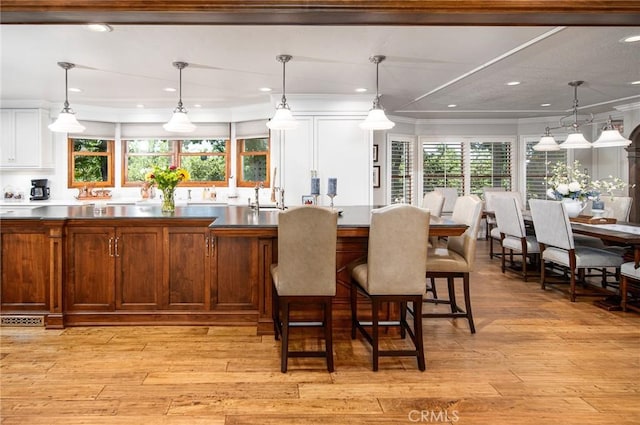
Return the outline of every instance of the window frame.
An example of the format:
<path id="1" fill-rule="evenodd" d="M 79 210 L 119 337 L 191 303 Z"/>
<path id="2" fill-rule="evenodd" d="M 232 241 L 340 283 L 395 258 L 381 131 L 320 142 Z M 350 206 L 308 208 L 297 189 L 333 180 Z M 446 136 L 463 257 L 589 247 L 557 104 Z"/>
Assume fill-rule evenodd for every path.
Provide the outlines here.
<path id="1" fill-rule="evenodd" d="M 225 157 L 225 180 L 215 181 L 199 181 L 189 180 L 181 183 L 181 187 L 207 187 L 213 185 L 220 187 L 228 187 L 231 167 L 231 143 L 230 139 L 225 137 L 213 138 L 202 137 L 198 138 L 183 138 L 179 139 L 157 138 L 122 138 L 121 187 L 138 187 L 142 185 L 143 181 L 128 181 L 128 173 L 127 160 L 129 156 L 157 156 L 169 157 L 169 164 L 181 167 L 182 157 L 199 156 L 221 156 Z M 139 153 L 129 154 L 127 150 L 127 142 L 141 140 L 157 140 L 169 142 L 170 150 L 166 153 Z M 189 141 L 197 141 L 199 140 L 224 140 L 225 144 L 225 152 L 182 152 L 182 142 Z"/>
<path id="2" fill-rule="evenodd" d="M 99 187 L 115 187 L 115 174 L 114 176 L 115 166 L 114 162 L 115 156 L 115 141 L 110 138 L 84 137 L 68 137 L 67 141 L 68 156 L 67 173 L 68 177 L 67 182 L 67 188 L 81 188 L 86 186 Z M 103 156 L 107 157 L 107 169 L 108 177 L 106 181 L 91 182 L 75 181 L 75 158 L 80 156 Z M 74 140 L 99 140 L 107 142 L 107 152 L 78 152 L 74 151 Z"/>
<path id="3" fill-rule="evenodd" d="M 236 181 L 237 187 L 254 187 L 260 182 L 250 181 L 242 179 L 242 166 L 243 162 L 242 159 L 246 156 L 253 156 L 266 155 L 266 179 L 262 182 L 264 187 L 271 187 L 271 183 L 270 179 L 271 175 L 270 161 L 271 153 L 271 139 L 270 135 L 260 135 L 262 136 L 245 137 L 236 139 Z M 255 139 L 267 139 L 268 151 L 254 151 L 244 152 L 244 142 L 248 140 L 252 140 Z"/>
<path id="4" fill-rule="evenodd" d="M 409 184 L 403 184 L 404 189 L 402 198 L 410 204 L 416 204 L 418 201 L 418 185 L 416 169 L 417 156 L 416 149 L 416 137 L 407 135 L 387 135 L 387 142 L 388 149 L 387 156 L 388 159 L 387 164 L 389 172 L 388 187 L 388 198 L 387 203 L 395 203 L 396 201 L 393 196 L 393 185 L 394 179 Z M 393 174 L 393 160 L 394 144 L 406 145 L 408 156 L 404 162 L 408 167 L 403 175 Z"/>

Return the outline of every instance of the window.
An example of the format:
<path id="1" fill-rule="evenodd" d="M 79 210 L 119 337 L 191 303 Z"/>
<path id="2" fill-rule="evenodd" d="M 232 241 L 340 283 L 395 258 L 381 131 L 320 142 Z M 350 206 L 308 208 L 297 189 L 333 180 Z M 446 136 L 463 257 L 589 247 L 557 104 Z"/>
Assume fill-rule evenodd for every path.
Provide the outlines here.
<path id="1" fill-rule="evenodd" d="M 409 204 L 413 203 L 415 196 L 415 188 L 413 176 L 414 160 L 414 142 L 411 140 L 391 140 L 391 163 L 390 167 L 391 181 L 391 186 L 390 190 L 392 203 L 405 203 Z"/>
<path id="2" fill-rule="evenodd" d="M 229 141 L 224 139 L 170 140 L 150 139 L 123 140 L 124 145 L 123 152 L 123 186 L 134 186 L 143 181 L 145 174 L 155 166 L 164 167 L 175 165 L 187 169 L 191 176 L 191 180 L 183 184 L 187 186 L 199 186 L 211 184 L 226 186 L 228 182 L 230 164 L 228 155 L 229 149 Z"/>
<path id="3" fill-rule="evenodd" d="M 270 148 L 269 137 L 259 137 L 257 138 L 238 139 L 237 144 L 238 153 L 237 162 L 237 168 L 238 172 L 237 185 L 240 187 L 253 187 L 262 182 L 266 188 L 270 186 L 269 166 L 270 160 Z"/>
<path id="4" fill-rule="evenodd" d="M 470 142 L 470 149 L 469 159 L 470 171 L 470 193 L 481 196 L 485 187 L 501 187 L 508 191 L 511 190 L 511 142 Z"/>
<path id="5" fill-rule="evenodd" d="M 423 142 L 422 146 L 423 186 L 423 194 L 432 191 L 438 187 L 449 187 L 456 188 L 459 193 L 464 193 L 464 178 L 463 171 L 464 165 L 463 144 L 459 142 Z"/>
<path id="6" fill-rule="evenodd" d="M 90 185 L 98 187 L 110 187 L 114 186 L 114 167 L 113 163 L 114 141 L 106 139 L 89 139 L 68 138 L 68 188 L 76 188 Z"/>
<path id="7" fill-rule="evenodd" d="M 526 171 L 526 187 L 525 185 L 527 203 L 529 199 L 547 199 L 546 194 L 547 186 L 545 181 L 552 165 L 559 161 L 566 162 L 567 158 L 567 151 L 563 149 L 557 151 L 541 152 L 533 150 L 533 146 L 539 142 L 537 140 L 526 143 L 525 161 Z M 562 141 L 558 141 L 560 144 Z"/>

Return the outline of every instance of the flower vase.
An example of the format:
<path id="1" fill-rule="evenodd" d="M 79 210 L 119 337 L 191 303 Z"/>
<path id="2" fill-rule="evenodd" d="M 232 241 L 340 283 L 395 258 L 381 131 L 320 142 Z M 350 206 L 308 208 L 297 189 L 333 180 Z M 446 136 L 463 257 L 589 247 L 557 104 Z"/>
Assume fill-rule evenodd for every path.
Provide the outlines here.
<path id="1" fill-rule="evenodd" d="M 599 198 L 597 198 L 592 201 L 591 213 L 592 212 L 594 218 L 600 218 L 603 216 L 604 212 L 604 202 Z"/>
<path id="2" fill-rule="evenodd" d="M 586 205 L 582 202 L 576 199 L 568 198 L 564 198 L 562 201 L 564 205 L 568 215 L 571 218 L 578 217 L 580 213 Z"/>
<path id="3" fill-rule="evenodd" d="M 174 191 L 175 191 L 173 187 L 168 187 L 162 189 L 163 196 L 161 208 L 162 212 L 166 212 L 170 213 L 175 212 L 175 204 Z"/>

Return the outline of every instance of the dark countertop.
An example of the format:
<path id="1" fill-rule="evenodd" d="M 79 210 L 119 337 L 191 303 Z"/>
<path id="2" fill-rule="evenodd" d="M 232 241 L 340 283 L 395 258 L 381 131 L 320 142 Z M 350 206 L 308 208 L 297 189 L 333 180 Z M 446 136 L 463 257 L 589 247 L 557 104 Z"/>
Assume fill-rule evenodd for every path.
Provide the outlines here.
<path id="1" fill-rule="evenodd" d="M 128 205 L 107 205 L 103 213 L 96 213 L 92 204 L 83 206 L 44 206 L 31 209 L 18 209 L 12 210 L 4 208 L 5 212 L 0 214 L 0 222 L 12 220 L 105 220 L 128 219 L 170 220 L 175 219 L 211 219 L 210 228 L 228 228 L 277 227 L 279 210 L 273 209 L 261 209 L 259 213 L 245 206 L 207 206 L 203 205 L 177 206 L 175 212 L 171 214 L 162 212 L 159 205 L 150 206 Z M 338 227 L 369 227 L 371 206 L 336 207 L 340 212 Z M 432 220 L 432 225 L 439 227 L 456 226 L 451 220 L 445 219 Z"/>

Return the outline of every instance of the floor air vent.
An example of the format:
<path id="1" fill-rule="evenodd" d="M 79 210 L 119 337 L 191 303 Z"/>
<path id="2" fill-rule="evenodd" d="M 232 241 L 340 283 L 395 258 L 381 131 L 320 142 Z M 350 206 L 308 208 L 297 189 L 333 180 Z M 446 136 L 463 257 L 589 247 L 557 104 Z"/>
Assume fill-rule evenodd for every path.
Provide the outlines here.
<path id="1" fill-rule="evenodd" d="M 5 326 L 27 326 L 31 327 L 44 326 L 44 316 L 2 316 L 0 319 L 0 325 Z"/>

